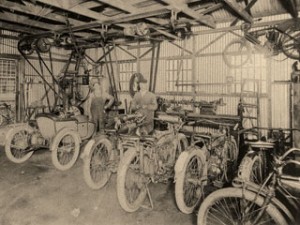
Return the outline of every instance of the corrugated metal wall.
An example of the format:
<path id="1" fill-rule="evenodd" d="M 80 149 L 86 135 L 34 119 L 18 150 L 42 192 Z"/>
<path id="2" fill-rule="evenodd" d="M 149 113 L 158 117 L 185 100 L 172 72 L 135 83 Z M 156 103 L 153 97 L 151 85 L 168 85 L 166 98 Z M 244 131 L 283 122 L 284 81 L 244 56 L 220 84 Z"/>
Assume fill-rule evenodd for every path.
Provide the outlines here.
<path id="1" fill-rule="evenodd" d="M 252 60 L 242 68 L 229 68 L 224 62 L 222 58 L 222 51 L 226 45 L 240 34 L 236 29 L 235 34 L 229 32 L 223 33 L 222 28 L 228 27 L 228 24 L 218 24 L 219 32 L 202 27 L 193 28 L 194 33 L 199 34 L 187 40 L 161 43 L 157 75 L 156 93 L 168 99 L 190 99 L 211 101 L 222 97 L 226 105 L 218 108 L 218 113 L 236 115 L 237 113 L 237 105 L 240 100 L 240 94 L 243 80 L 252 79 L 256 79 L 260 80 L 260 90 L 261 126 L 268 126 L 289 128 L 289 101 L 290 97 L 289 84 L 291 70 L 291 66 L 294 60 L 286 59 L 283 54 L 270 58 L 264 58 L 258 55 L 252 57 Z M 149 79 L 151 60 L 151 51 L 143 57 L 135 60 L 135 57 L 142 56 L 150 49 L 148 41 L 144 43 L 138 43 L 144 47 L 139 49 L 134 46 L 127 46 L 125 45 L 115 48 L 111 55 L 111 59 L 113 62 L 113 68 L 117 83 L 120 79 L 120 74 L 128 72 L 132 73 L 140 71 Z M 25 62 L 25 69 L 24 73 L 25 77 L 34 77 L 34 81 L 31 85 L 28 103 L 38 99 L 44 93 L 44 89 L 43 84 L 39 78 L 35 78 L 36 72 Z M 186 71 L 191 69 L 191 77 L 182 77 L 181 83 L 187 82 L 194 85 L 179 86 L 173 89 L 181 92 L 176 94 L 170 91 L 168 80 L 172 74 L 173 80 L 177 79 L 176 75 L 181 76 L 182 71 L 174 72 L 179 68 Z M 0 54 L 14 55 L 19 56 L 16 47 L 18 41 L 11 39 L 2 39 L 0 46 Z M 122 83 L 120 97 L 125 108 L 125 98 L 128 106 L 131 98 L 127 92 L 126 83 Z M 108 71 L 105 65 L 99 65 L 93 61 L 87 63 L 100 73 L 107 75 Z M 281 15 L 262 18 L 261 22 L 282 20 L 291 17 L 288 15 Z M 95 60 L 99 59 L 103 54 L 102 49 L 92 49 L 87 53 Z M 58 74 L 65 63 L 56 60 L 53 73 Z M 55 58 L 64 59 L 66 54 L 60 50 L 55 51 Z M 38 67 L 38 61 L 33 59 L 31 62 Z M 46 77 L 51 81 L 48 72 L 45 70 Z M 255 101 L 255 98 L 249 98 L 248 101 Z M 13 35 L 9 31 L 6 35 Z"/>
<path id="2" fill-rule="evenodd" d="M 277 127 L 288 128 L 290 123 L 289 112 L 290 102 L 289 82 L 291 70 L 291 66 L 294 60 L 288 59 L 282 54 L 269 58 L 265 58 L 259 54 L 253 55 L 248 63 L 241 68 L 229 68 L 224 62 L 222 55 L 223 50 L 226 45 L 241 34 L 237 29 L 234 33 L 226 32 L 205 32 L 203 28 L 197 28 L 193 31 L 201 33 L 200 34 L 185 41 L 174 41 L 174 44 L 166 41 L 161 44 L 160 59 L 158 69 L 158 74 L 156 88 L 157 94 L 168 99 L 190 99 L 211 101 L 222 97 L 226 105 L 218 108 L 218 113 L 223 114 L 237 115 L 237 106 L 240 100 L 242 87 L 244 83 L 248 88 L 255 85 L 250 82 L 258 82 L 260 108 L 260 126 L 267 127 Z M 176 63 L 180 63 L 180 58 L 192 63 L 195 59 L 192 72 L 194 78 L 195 92 L 186 93 L 184 92 L 176 94 L 167 92 L 168 88 L 168 73 L 170 60 L 177 61 Z M 139 61 L 141 70 L 139 71 L 149 77 L 150 65 L 150 59 L 151 53 Z M 261 22 L 283 20 L 289 18 L 289 15 L 281 15 L 262 18 Z M 133 58 L 123 51 L 117 51 L 119 65 L 124 60 L 129 60 Z M 249 103 L 253 103 L 257 101 L 255 95 L 244 99 Z M 127 51 L 136 56 L 139 50 L 124 47 Z M 229 24 L 219 24 L 217 28 L 227 27 Z M 130 100 L 128 94 L 123 94 L 124 99 Z M 194 60 L 192 53 L 197 54 Z M 141 52 L 146 51 L 142 48 Z M 178 90 L 182 89 L 181 85 Z M 202 36 L 201 32 L 205 33 Z M 254 114 L 257 112 L 250 112 Z"/>

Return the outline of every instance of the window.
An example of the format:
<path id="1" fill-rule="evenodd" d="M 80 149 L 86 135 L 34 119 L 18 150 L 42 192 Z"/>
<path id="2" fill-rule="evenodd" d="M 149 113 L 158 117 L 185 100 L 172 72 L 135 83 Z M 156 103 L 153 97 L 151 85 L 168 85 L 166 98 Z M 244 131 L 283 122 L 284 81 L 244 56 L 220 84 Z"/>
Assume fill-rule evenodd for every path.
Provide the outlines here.
<path id="1" fill-rule="evenodd" d="M 192 90 L 192 60 L 190 59 L 179 59 L 173 60 L 167 60 L 166 63 L 167 63 L 166 68 L 167 84 L 166 91 L 169 92 L 191 92 Z"/>
<path id="2" fill-rule="evenodd" d="M 129 91 L 129 81 L 132 74 L 136 73 L 136 63 L 134 62 L 122 62 L 124 63 L 119 63 L 120 81 L 121 91 Z"/>
<path id="3" fill-rule="evenodd" d="M 5 59 L 0 59 L 0 94 L 10 94 L 15 92 L 16 90 L 16 81 L 17 65 L 15 60 Z"/>

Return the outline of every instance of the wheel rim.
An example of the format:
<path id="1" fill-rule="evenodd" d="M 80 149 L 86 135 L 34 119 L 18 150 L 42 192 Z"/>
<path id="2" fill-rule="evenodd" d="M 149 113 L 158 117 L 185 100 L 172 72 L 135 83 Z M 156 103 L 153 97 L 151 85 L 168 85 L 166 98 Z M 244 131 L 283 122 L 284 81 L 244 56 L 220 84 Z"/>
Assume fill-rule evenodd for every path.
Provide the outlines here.
<path id="1" fill-rule="evenodd" d="M 141 203 L 144 199 L 144 194 L 146 191 L 146 189 L 143 174 L 142 176 L 139 170 L 140 168 L 140 161 L 139 156 L 135 156 L 129 165 L 126 175 L 125 182 L 125 193 L 128 203 L 134 208 L 138 206 L 140 206 Z"/>
<path id="2" fill-rule="evenodd" d="M 101 143 L 96 146 L 91 156 L 90 167 L 90 175 L 93 182 L 97 183 L 102 181 L 103 180 L 108 178 L 110 174 L 109 168 L 108 167 L 109 157 L 109 153 L 108 149 L 106 145 L 102 143 Z"/>
<path id="3" fill-rule="evenodd" d="M 257 184 L 262 184 L 264 179 L 262 164 L 262 162 L 260 158 L 258 157 L 253 164 L 253 165 L 250 176 L 250 181 L 251 181 Z"/>
<path id="4" fill-rule="evenodd" d="M 287 34 L 290 35 L 285 37 L 284 41 L 283 39 L 282 47 L 283 51 L 286 56 L 291 58 L 294 59 L 299 59 L 300 57 L 300 31 L 295 31 L 292 30 Z M 293 38 L 292 40 L 289 36 L 291 36 Z"/>
<path id="5" fill-rule="evenodd" d="M 29 145 L 29 132 L 26 130 L 21 130 L 14 135 L 10 145 L 11 153 L 14 158 L 19 159 L 23 158 L 24 156 L 28 154 L 28 151 L 25 150 L 28 149 Z"/>
<path id="6" fill-rule="evenodd" d="M 231 225 L 235 225 L 240 224 L 244 225 L 261 224 L 277 224 L 265 211 L 259 221 L 256 221 L 258 215 L 262 210 L 263 208 L 259 206 L 252 202 L 242 198 L 236 197 L 222 197 L 222 198 L 214 202 L 214 204 L 209 207 L 206 212 L 205 219 L 205 223 L 203 224 L 210 225 L 208 224 L 215 225 L 222 224 Z"/>
<path id="7" fill-rule="evenodd" d="M 229 43 L 225 49 L 223 53 L 223 57 L 225 64 L 229 66 L 229 67 L 233 67 L 233 68 L 242 66 L 247 63 L 250 58 L 250 53 L 247 44 L 246 45 L 244 41 L 234 41 L 236 42 Z"/>
<path id="8" fill-rule="evenodd" d="M 197 204 L 199 200 L 202 195 L 202 192 L 201 185 L 199 185 L 199 181 L 202 177 L 203 171 L 202 163 L 199 157 L 195 156 L 193 157 L 192 157 L 187 166 L 186 172 L 185 175 L 185 180 L 183 189 L 184 193 L 184 200 L 185 204 L 189 207 L 193 207 Z"/>
<path id="9" fill-rule="evenodd" d="M 76 149 L 76 145 L 74 137 L 72 135 L 68 134 L 69 135 L 65 135 L 61 140 L 58 145 L 57 153 L 57 157 L 58 161 L 61 165 L 66 165 L 72 161 L 73 157 L 75 154 Z"/>
<path id="10" fill-rule="evenodd" d="M 3 125 L 4 125 L 4 119 L 2 115 L 0 115 L 0 126 Z"/>
<path id="11" fill-rule="evenodd" d="M 180 138 L 179 141 L 176 151 L 175 155 L 175 159 L 179 159 L 178 158 L 182 151 L 183 152 L 186 148 L 186 144 L 184 139 L 182 138 Z"/>

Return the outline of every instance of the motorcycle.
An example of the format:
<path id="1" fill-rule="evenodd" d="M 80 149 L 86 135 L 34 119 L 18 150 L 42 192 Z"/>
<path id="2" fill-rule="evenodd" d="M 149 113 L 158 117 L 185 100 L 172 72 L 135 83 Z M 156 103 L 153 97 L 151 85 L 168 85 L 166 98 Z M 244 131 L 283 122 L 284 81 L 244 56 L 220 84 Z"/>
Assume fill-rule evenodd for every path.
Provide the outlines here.
<path id="1" fill-rule="evenodd" d="M 178 132 L 185 123 L 180 117 L 165 114 L 161 114 L 157 116 L 156 120 L 167 124 L 166 130 L 161 130 L 155 129 L 152 135 L 148 135 L 138 136 L 138 135 L 123 137 L 121 147 L 127 149 L 119 164 L 117 175 L 117 196 L 120 204 L 123 209 L 128 212 L 135 212 L 142 206 L 147 195 L 148 195 L 152 209 L 153 208 L 153 204 L 148 186 L 151 183 L 165 182 L 174 177 L 174 165 L 180 153 L 186 149 L 188 145 L 188 141 L 184 134 Z"/>
<path id="2" fill-rule="evenodd" d="M 191 144 L 188 149 L 180 154 L 175 166 L 175 198 L 178 208 L 184 213 L 188 214 L 192 213 L 203 196 L 204 187 L 211 184 L 215 187 L 220 188 L 224 186 L 224 184 L 229 182 L 236 167 L 238 156 L 238 150 L 236 142 L 234 138 L 230 133 L 230 125 L 207 120 L 204 122 L 213 124 L 219 126 L 219 130 L 213 133 L 197 133 L 193 132 L 191 135 Z"/>
<path id="3" fill-rule="evenodd" d="M 83 171 L 84 179 L 87 185 L 91 188 L 95 190 L 99 189 L 105 186 L 110 179 L 112 173 L 116 173 L 120 159 L 123 155 L 126 149 L 120 147 L 122 140 L 124 135 L 134 135 L 139 127 L 143 124 L 145 117 L 144 115 L 138 113 L 134 114 L 120 115 L 114 118 L 114 124 L 115 122 L 114 128 L 110 129 L 104 129 L 104 132 L 99 134 L 94 137 L 87 143 L 81 156 L 83 160 Z"/>

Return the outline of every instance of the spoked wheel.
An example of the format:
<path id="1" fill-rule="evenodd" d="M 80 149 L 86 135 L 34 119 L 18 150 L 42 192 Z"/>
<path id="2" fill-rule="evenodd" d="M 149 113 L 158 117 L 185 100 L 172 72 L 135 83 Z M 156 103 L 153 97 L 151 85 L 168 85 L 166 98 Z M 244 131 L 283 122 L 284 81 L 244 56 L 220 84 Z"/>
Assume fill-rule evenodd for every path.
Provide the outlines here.
<path id="1" fill-rule="evenodd" d="M 142 205 L 145 199 L 147 193 L 145 177 L 141 174 L 140 169 L 140 158 L 139 154 L 135 148 L 129 148 L 124 155 L 119 165 L 117 175 L 117 194 L 119 202 L 121 206 L 125 211 L 130 212 L 134 212 L 138 210 Z"/>
<path id="2" fill-rule="evenodd" d="M 175 156 L 175 160 L 177 160 L 180 154 L 188 148 L 188 141 L 185 135 L 180 133 L 179 132 L 177 139 L 178 137 L 178 143 Z"/>
<path id="3" fill-rule="evenodd" d="M 52 153 L 52 161 L 55 167 L 60 170 L 67 170 L 71 168 L 75 163 L 79 155 L 80 147 L 80 138 L 77 132 L 70 130 L 63 130 L 57 134 L 53 140 L 52 144 L 50 149 Z"/>
<path id="4" fill-rule="evenodd" d="M 84 161 L 84 165 L 83 167 L 84 173 L 84 177 L 85 181 L 90 188 L 95 189 L 99 189 L 103 187 L 109 180 L 111 175 L 111 168 L 109 168 L 109 162 L 111 158 L 112 150 L 112 146 L 111 142 L 107 139 L 106 138 L 102 138 L 98 140 L 97 140 L 92 147 L 88 156 Z"/>
<path id="5" fill-rule="evenodd" d="M 226 141 L 224 146 L 225 154 L 227 154 L 226 159 L 226 167 L 225 171 L 227 173 L 223 175 L 225 175 L 225 182 L 229 183 L 236 174 L 235 173 L 235 172 L 237 168 L 237 163 L 239 151 L 237 147 L 237 145 L 233 137 L 231 137 L 231 139 Z"/>
<path id="6" fill-rule="evenodd" d="M 260 224 L 273 225 L 277 224 L 284 225 L 288 225 L 285 219 L 279 210 L 271 202 L 267 207 L 263 206 L 265 199 L 253 192 L 246 190 L 242 188 L 224 188 L 216 191 L 210 194 L 202 203 L 199 210 L 197 222 L 198 225 L 217 225 L 221 224 L 232 225 L 240 224 L 245 225 Z M 260 212 L 263 215 L 259 216 Z"/>
<path id="7" fill-rule="evenodd" d="M 188 151 L 182 153 L 176 163 L 175 168 L 176 173 L 175 178 L 176 176 L 175 191 L 175 197 L 178 208 L 184 213 L 188 214 L 192 213 L 199 202 L 201 200 L 203 187 L 202 179 L 204 178 L 205 174 L 205 156 L 203 151 L 199 147 L 193 146 L 194 149 L 192 151 L 188 150 Z"/>
<path id="8" fill-rule="evenodd" d="M 266 176 L 264 173 L 264 167 L 266 166 L 264 163 L 264 161 L 260 155 L 256 154 L 246 154 L 242 160 L 239 167 L 238 174 L 239 178 L 240 178 L 245 181 L 249 181 L 253 182 L 257 184 L 262 184 Z"/>
<path id="9" fill-rule="evenodd" d="M 251 52 L 252 50 L 250 44 L 244 39 L 236 39 L 229 43 L 225 48 L 222 53 L 223 59 L 226 65 L 232 68 L 237 68 L 242 66 L 248 62 L 250 60 L 251 56 Z"/>
<path id="10" fill-rule="evenodd" d="M 8 159 L 15 163 L 22 163 L 29 159 L 32 155 L 34 151 L 29 151 L 30 145 L 30 140 L 31 134 L 34 130 L 30 127 L 17 127 L 8 132 L 7 138 L 6 136 L 5 152 Z"/>
<path id="11" fill-rule="evenodd" d="M 21 39 L 18 43 L 18 48 L 19 52 L 25 55 L 31 55 L 34 51 L 34 39 L 30 39 L 26 38 L 25 39 Z"/>
<path id="12" fill-rule="evenodd" d="M 0 126 L 2 126 L 6 125 L 6 120 L 3 115 L 0 114 Z"/>
<path id="13" fill-rule="evenodd" d="M 290 58 L 298 60 L 300 59 L 300 29 L 298 30 L 294 30 L 294 28 L 292 26 L 291 28 L 287 30 L 282 39 L 282 50 L 285 55 Z"/>

